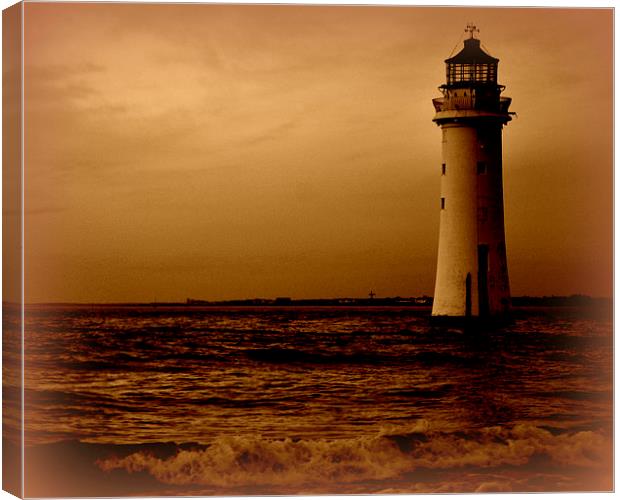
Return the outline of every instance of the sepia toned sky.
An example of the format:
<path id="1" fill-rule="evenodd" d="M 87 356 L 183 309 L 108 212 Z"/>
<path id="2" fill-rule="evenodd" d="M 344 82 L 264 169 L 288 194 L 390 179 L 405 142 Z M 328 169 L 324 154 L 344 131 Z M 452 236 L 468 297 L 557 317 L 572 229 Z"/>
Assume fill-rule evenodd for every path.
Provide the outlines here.
<path id="1" fill-rule="evenodd" d="M 434 123 L 432 101 L 444 79 L 444 61 L 460 43 L 466 22 L 475 21 L 484 47 L 500 60 L 499 77 L 519 116 L 504 129 L 504 173 L 506 237 L 512 295 L 586 294 L 609 297 L 612 284 L 612 11 L 608 9 L 555 9 L 97 4 L 26 3 L 25 10 L 25 87 L 26 301 L 184 301 L 186 297 L 211 299 L 289 296 L 296 298 L 366 296 L 371 288 L 380 296 L 433 295 L 438 234 L 441 133 Z"/>

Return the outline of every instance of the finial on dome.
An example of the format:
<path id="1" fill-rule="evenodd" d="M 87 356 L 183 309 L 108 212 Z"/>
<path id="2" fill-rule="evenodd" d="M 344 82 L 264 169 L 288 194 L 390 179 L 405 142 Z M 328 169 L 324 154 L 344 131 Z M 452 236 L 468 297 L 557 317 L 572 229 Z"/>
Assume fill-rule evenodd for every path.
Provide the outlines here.
<path id="1" fill-rule="evenodd" d="M 479 29 L 472 23 L 474 22 L 469 22 L 466 27 L 465 30 L 466 34 L 467 32 L 470 34 L 469 38 L 472 39 L 474 38 L 474 34 L 475 32 L 479 33 Z"/>

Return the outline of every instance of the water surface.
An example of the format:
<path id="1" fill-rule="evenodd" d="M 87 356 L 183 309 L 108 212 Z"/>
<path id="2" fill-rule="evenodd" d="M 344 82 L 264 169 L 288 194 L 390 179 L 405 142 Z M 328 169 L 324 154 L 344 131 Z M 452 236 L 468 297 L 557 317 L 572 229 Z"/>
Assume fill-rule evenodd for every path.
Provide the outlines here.
<path id="1" fill-rule="evenodd" d="M 608 317 L 568 308 L 520 309 L 512 326 L 489 332 L 431 327 L 427 310 L 408 307 L 268 307 L 258 308 L 70 306 L 30 306 L 26 312 L 26 495 L 31 496 L 187 495 L 513 491 L 611 490 L 612 406 L 612 325 Z"/>

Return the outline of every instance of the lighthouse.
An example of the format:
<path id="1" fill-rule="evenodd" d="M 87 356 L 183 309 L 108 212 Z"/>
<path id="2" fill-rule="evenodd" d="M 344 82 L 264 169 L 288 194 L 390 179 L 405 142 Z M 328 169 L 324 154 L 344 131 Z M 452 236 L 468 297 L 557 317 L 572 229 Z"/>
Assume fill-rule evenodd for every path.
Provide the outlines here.
<path id="1" fill-rule="evenodd" d="M 498 60 L 482 49 L 480 40 L 475 37 L 476 27 L 470 23 L 465 30 L 467 34 L 461 51 L 446 61 L 446 82 L 439 87 L 444 97 L 432 99 L 436 113 L 433 120 L 442 130 L 442 160 L 438 170 L 441 176 L 439 244 L 434 298 L 432 317 L 498 319 L 507 317 L 510 306 L 510 293 L 507 267 L 504 222 L 502 167 L 502 129 L 511 119 L 510 98 L 501 96 L 504 86 L 497 84 Z"/>

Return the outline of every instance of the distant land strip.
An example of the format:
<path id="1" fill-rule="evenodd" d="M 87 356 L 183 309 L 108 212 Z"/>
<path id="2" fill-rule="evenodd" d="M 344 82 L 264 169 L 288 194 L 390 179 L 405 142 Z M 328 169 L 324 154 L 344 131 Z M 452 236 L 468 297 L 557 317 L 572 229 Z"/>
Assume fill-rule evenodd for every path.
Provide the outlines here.
<path id="1" fill-rule="evenodd" d="M 140 302 L 48 302 L 29 303 L 26 305 L 83 305 L 138 306 L 367 306 L 388 306 L 431 307 L 433 303 L 433 297 L 424 295 L 419 297 L 398 297 L 348 298 L 332 298 L 296 299 L 289 297 L 218 300 L 213 301 L 200 299 L 187 298 L 185 302 L 168 302 L 164 301 Z M 516 296 L 511 299 L 513 307 L 529 307 L 533 306 L 548 307 L 611 307 L 613 298 L 599 297 L 593 297 L 577 294 L 568 296 Z M 3 301 L 3 306 L 18 306 L 19 304 Z"/>
<path id="2" fill-rule="evenodd" d="M 288 297 L 280 297 L 273 299 L 265 299 L 261 298 L 221 301 L 211 301 L 188 298 L 185 305 L 242 305 L 265 306 L 348 306 L 421 306 L 431 307 L 433 303 L 433 297 L 427 296 L 420 297 L 346 298 L 312 299 L 295 299 Z M 588 306 L 607 305 L 611 303 L 611 298 L 596 298 L 584 295 L 572 295 L 570 296 L 526 296 L 512 297 L 512 305 L 516 307 L 529 306 Z"/>

